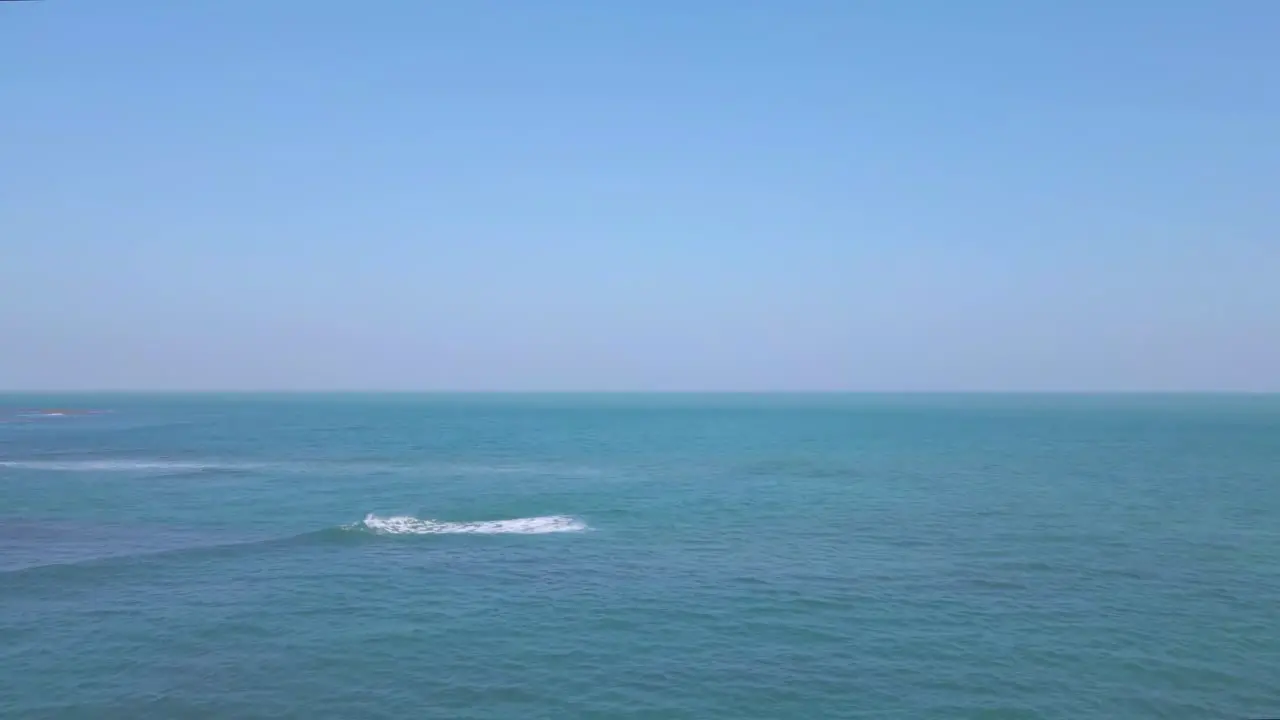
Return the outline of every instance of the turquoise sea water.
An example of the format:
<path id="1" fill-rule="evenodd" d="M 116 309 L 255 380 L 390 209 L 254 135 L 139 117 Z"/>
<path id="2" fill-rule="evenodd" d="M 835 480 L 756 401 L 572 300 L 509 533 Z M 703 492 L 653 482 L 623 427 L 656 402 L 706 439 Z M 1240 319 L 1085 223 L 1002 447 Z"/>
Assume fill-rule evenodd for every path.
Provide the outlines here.
<path id="1" fill-rule="evenodd" d="M 102 396 L 0 398 L 0 716 L 7 718 L 557 718 L 817 719 L 822 718 L 1239 718 L 1280 716 L 1280 398 L 1187 396 Z M 47 415 L 35 408 L 93 409 L 103 413 Z"/>

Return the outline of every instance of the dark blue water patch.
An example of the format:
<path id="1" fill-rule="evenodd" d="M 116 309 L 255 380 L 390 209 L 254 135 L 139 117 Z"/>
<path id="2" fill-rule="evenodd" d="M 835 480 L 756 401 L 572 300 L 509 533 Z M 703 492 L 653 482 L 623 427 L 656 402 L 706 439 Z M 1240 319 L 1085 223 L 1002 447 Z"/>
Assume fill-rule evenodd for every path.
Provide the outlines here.
<path id="1" fill-rule="evenodd" d="M 20 589 L 23 581 L 35 577 L 43 581 L 52 576 L 57 583 L 90 582 L 133 568 L 157 568 L 169 564 L 195 562 L 317 547 L 351 547 L 379 543 L 411 547 L 453 542 L 455 547 L 465 543 L 504 543 L 510 548 L 513 540 L 546 535 L 589 532 L 588 526 L 574 518 L 530 518 L 510 520 L 457 522 L 420 520 L 416 518 L 371 518 L 365 520 L 291 535 L 254 534 L 237 537 L 235 533 L 216 530 L 199 531 L 119 525 L 90 525 L 68 522 L 30 522 L 0 521 L 0 542 L 5 543 L 7 552 L 0 566 L 0 577 L 8 578 L 8 590 Z"/>
<path id="2" fill-rule="evenodd" d="M 792 479 L 806 478 L 811 479 L 841 479 L 856 480 L 860 474 L 859 468 L 854 464 L 823 462 L 801 457 L 795 458 L 775 458 L 760 460 L 744 464 L 734 470 L 747 475 L 756 475 Z"/>

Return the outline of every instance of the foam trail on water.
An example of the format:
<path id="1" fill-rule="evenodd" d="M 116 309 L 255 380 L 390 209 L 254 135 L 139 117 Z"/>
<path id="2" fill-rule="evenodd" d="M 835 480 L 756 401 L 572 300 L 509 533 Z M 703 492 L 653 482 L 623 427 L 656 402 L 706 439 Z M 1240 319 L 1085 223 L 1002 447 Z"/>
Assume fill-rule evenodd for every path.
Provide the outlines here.
<path id="1" fill-rule="evenodd" d="M 72 472 L 132 472 L 139 471 L 154 472 L 177 471 L 227 470 L 250 470 L 262 468 L 261 464 L 247 463 L 190 462 L 159 460 L 95 460 L 73 461 L 32 461 L 0 461 L 0 467 L 36 470 Z"/>
<path id="2" fill-rule="evenodd" d="M 362 522 L 345 527 L 346 529 L 363 530 L 376 534 L 387 535 L 470 534 L 539 534 L 583 531 L 589 528 L 586 524 L 575 518 L 567 516 L 544 516 L 503 520 L 468 522 L 447 522 L 404 516 L 381 517 L 371 513 Z"/>

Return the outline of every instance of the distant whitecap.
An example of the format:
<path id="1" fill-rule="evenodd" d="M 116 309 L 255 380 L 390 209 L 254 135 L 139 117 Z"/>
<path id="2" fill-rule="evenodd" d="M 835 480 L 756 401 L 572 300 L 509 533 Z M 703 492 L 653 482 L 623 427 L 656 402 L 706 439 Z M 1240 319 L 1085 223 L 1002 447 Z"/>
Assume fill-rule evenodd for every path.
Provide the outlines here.
<path id="1" fill-rule="evenodd" d="M 381 517 L 374 514 L 368 514 L 363 521 L 346 527 L 351 530 L 361 530 L 382 535 L 476 534 L 540 534 L 583 531 L 588 529 L 587 525 L 576 518 L 558 515 L 487 521 L 463 522 L 447 522 L 404 516 Z"/>

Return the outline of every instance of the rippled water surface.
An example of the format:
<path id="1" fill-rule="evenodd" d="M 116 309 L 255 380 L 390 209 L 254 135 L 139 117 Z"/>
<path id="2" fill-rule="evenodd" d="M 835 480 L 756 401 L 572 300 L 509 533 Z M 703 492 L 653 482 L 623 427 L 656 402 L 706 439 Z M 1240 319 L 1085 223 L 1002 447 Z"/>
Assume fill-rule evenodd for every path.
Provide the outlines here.
<path id="1" fill-rule="evenodd" d="M 102 396 L 0 398 L 0 716 L 23 718 L 691 718 L 1280 718 L 1280 399 L 1267 397 L 855 396 Z"/>

